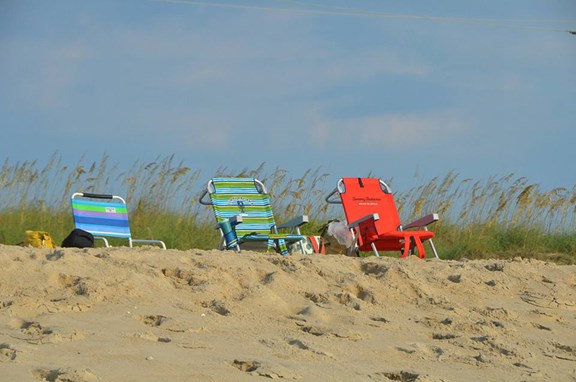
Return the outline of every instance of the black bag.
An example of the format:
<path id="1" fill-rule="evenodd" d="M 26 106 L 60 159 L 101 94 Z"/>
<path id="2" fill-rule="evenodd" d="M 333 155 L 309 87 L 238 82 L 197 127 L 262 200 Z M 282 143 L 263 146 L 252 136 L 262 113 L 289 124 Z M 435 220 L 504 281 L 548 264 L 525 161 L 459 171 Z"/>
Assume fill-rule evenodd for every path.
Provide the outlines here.
<path id="1" fill-rule="evenodd" d="M 92 234 L 86 231 L 79 229 L 74 229 L 63 241 L 61 246 L 64 247 L 87 248 L 90 248 L 94 247 L 94 238 Z"/>

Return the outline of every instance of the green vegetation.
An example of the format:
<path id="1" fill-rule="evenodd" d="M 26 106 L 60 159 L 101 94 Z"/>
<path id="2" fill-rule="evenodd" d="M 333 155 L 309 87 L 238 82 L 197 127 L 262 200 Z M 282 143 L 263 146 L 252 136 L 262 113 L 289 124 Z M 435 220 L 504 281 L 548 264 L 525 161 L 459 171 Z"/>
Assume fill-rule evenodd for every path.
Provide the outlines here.
<path id="1" fill-rule="evenodd" d="M 127 169 L 121 169 L 104 155 L 98 162 L 88 163 L 83 159 L 74 168 L 64 164 L 58 154 L 54 154 L 44 166 L 36 162 L 10 163 L 7 159 L 0 169 L 0 243 L 16 244 L 22 241 L 24 231 L 28 229 L 49 231 L 58 244 L 73 228 L 69 198 L 73 192 L 110 193 L 123 196 L 128 200 L 133 235 L 137 238 L 154 238 L 164 240 L 169 248 L 214 248 L 219 239 L 211 209 L 199 204 L 198 199 L 208 179 L 214 176 L 254 176 L 263 181 L 270 190 L 278 222 L 305 212 L 313 221 L 302 229 L 307 234 L 317 234 L 324 223 L 333 218 L 344 219 L 341 207 L 325 203 L 324 198 L 334 187 L 338 175 L 324 174 L 320 168 L 307 170 L 301 177 L 294 177 L 282 168 L 267 170 L 264 164 L 255 169 L 230 170 L 222 167 L 213 174 L 204 174 L 175 161 L 173 155 L 150 163 L 135 162 Z M 560 263 L 576 263 L 576 187 L 545 190 L 523 178 L 511 175 L 480 181 L 461 179 L 457 173 L 449 172 L 446 176 L 421 181 L 422 185 L 406 191 L 397 190 L 393 180 L 386 180 L 393 189 L 403 222 L 433 212 L 439 213 L 441 218 L 432 228 L 436 234 L 435 245 L 444 259 L 474 258 L 506 258 L 518 256 L 543 259 Z"/>

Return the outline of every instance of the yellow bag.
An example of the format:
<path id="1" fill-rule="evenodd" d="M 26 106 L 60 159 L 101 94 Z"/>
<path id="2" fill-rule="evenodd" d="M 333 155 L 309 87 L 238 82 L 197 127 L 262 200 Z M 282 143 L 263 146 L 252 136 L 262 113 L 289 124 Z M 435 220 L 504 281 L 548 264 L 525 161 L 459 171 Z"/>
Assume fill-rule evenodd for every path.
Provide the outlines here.
<path id="1" fill-rule="evenodd" d="M 31 246 L 37 248 L 55 248 L 56 246 L 54 241 L 48 232 L 41 231 L 37 231 L 27 230 L 25 233 L 25 238 L 23 244 L 25 246 Z"/>

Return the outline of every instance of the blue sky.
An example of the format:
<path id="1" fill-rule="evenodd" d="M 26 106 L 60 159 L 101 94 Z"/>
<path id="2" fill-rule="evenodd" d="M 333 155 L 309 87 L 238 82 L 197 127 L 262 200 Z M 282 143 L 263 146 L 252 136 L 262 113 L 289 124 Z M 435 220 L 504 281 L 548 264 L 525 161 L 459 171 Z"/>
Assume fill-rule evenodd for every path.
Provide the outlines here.
<path id="1" fill-rule="evenodd" d="M 0 157 L 9 161 L 46 160 L 56 151 L 74 166 L 82 157 L 97 161 L 106 152 L 113 162 L 130 164 L 171 155 L 210 178 L 218 166 L 240 171 L 266 162 L 267 168 L 283 167 L 296 177 L 311 168 L 321 167 L 335 181 L 340 177 L 373 174 L 392 181 L 402 190 L 454 170 L 463 178 L 482 179 L 514 173 L 546 189 L 576 185 L 576 36 L 564 31 L 576 29 L 576 2 L 572 0 L 401 1 L 373 0 L 338 1 L 224 0 L 202 2 L 138 0 L 1 0 L 0 5 Z"/>

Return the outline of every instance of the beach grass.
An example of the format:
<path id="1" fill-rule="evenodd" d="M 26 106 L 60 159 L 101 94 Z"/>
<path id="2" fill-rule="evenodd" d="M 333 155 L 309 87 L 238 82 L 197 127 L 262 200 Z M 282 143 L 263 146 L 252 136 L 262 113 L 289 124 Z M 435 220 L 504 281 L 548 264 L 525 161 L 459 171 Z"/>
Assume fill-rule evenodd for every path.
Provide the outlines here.
<path id="1" fill-rule="evenodd" d="M 213 174 L 203 174 L 170 156 L 147 163 L 136 161 L 125 169 L 111 162 L 106 154 L 93 163 L 82 157 L 74 166 L 64 163 L 57 153 L 43 164 L 36 161 L 11 163 L 7 158 L 0 169 L 0 244 L 20 244 L 26 230 L 41 230 L 49 232 L 58 244 L 73 229 L 69 198 L 73 192 L 89 192 L 115 194 L 125 197 L 128 203 L 133 238 L 164 240 L 169 248 L 188 249 L 192 248 L 209 249 L 217 245 L 219 236 L 211 209 L 199 203 L 199 198 L 208 179 L 215 176 L 258 177 L 270 191 L 277 222 L 301 214 L 309 215 L 311 222 L 303 227 L 303 234 L 317 235 L 328 220 L 344 218 L 341 206 L 327 204 L 323 198 L 335 187 L 335 177 L 319 168 L 306 170 L 303 174 L 291 174 L 283 168 L 267 168 L 265 164 L 253 169 L 236 169 L 220 168 Z M 430 227 L 436 233 L 435 244 L 442 259 L 529 257 L 570 264 L 576 262 L 576 185 L 546 190 L 524 178 L 512 174 L 480 180 L 465 178 L 453 171 L 445 175 L 422 180 L 415 188 L 403 190 L 390 179 L 383 179 L 392 187 L 403 222 L 434 212 L 440 214 L 441 220 Z"/>

